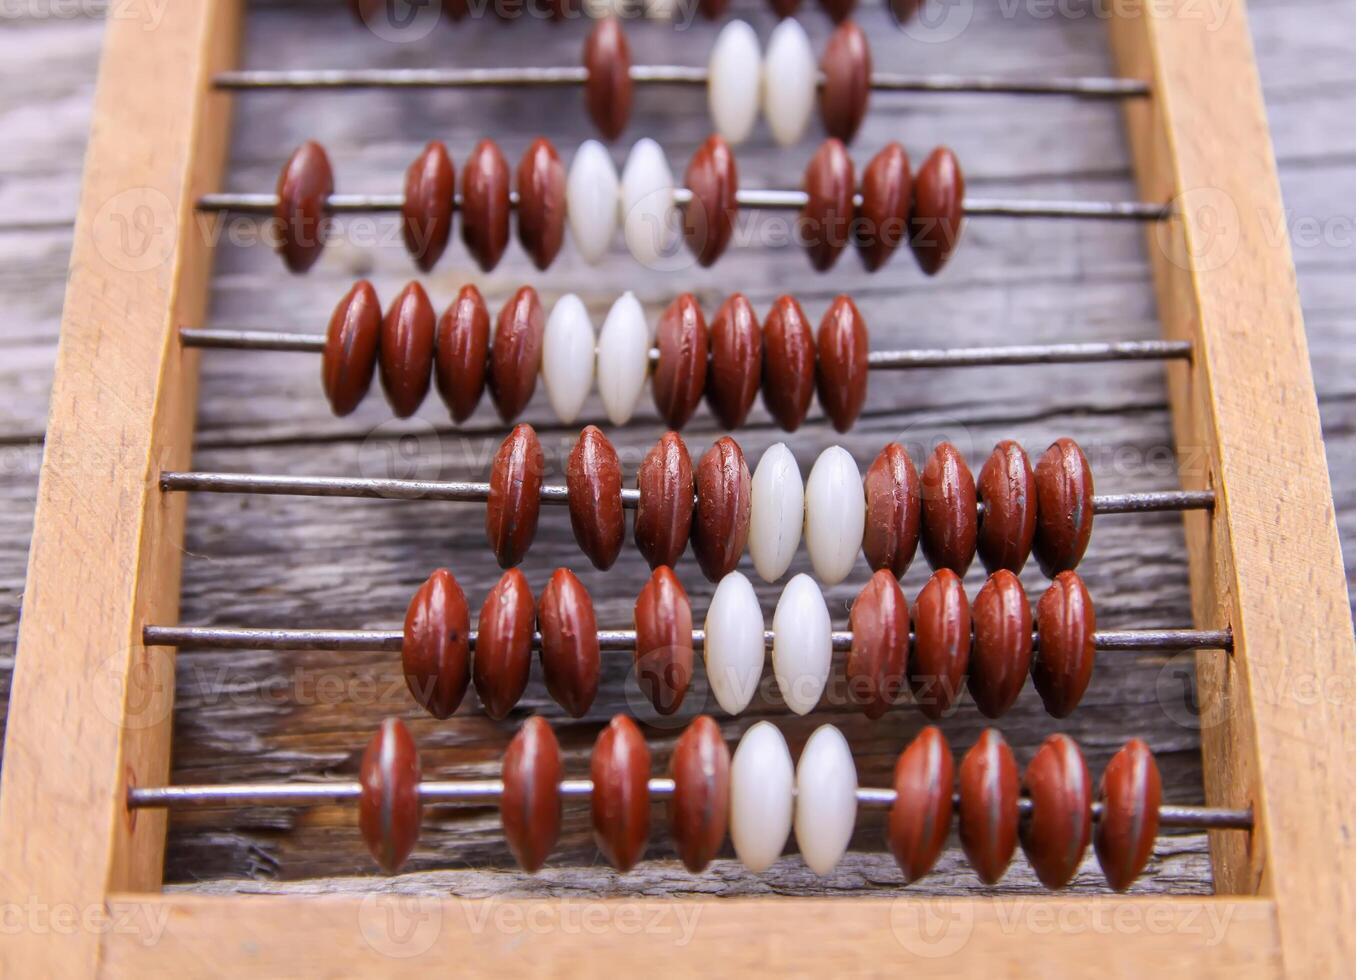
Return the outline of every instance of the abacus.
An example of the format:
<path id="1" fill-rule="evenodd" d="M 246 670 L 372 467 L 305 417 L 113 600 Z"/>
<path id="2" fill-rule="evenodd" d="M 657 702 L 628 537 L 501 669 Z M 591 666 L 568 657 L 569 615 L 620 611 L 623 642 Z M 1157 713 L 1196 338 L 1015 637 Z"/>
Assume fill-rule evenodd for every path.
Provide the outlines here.
<path id="1" fill-rule="evenodd" d="M 956 973 L 1091 971 L 1338 975 L 1352 954 L 1356 853 L 1346 814 L 1356 727 L 1342 697 L 1356 689 L 1356 647 L 1275 173 L 1242 8 L 1231 0 L 1209 21 L 1182 7 L 1119 5 L 1107 17 L 1115 75 L 897 74 L 914 39 L 883 9 L 824 3 L 832 19 L 773 22 L 760 4 L 682 44 L 671 25 L 595 22 L 507 28 L 465 20 L 419 49 L 441 67 L 240 64 L 246 19 L 303 18 L 345 52 L 382 51 L 338 3 L 247 10 L 242 0 L 181 0 L 147 15 L 110 18 L 64 317 L 0 783 L 0 899 L 6 910 L 58 909 L 81 926 L 9 929 L 0 959 L 14 975 L 397 972 L 411 962 L 495 973 L 605 969 L 863 971 L 884 963 Z M 1123 112 L 1138 193 L 990 195 L 983 146 L 944 138 L 915 173 L 886 95 L 923 99 L 1027 99 L 1033 127 L 1065 95 L 1083 112 Z M 985 240 L 991 226 L 1085 229 L 1038 243 L 1077 254 L 1144 226 L 1163 338 L 1137 337 L 1132 312 L 1029 335 L 1019 301 L 964 322 L 955 303 L 986 258 L 992 274 L 1033 275 L 1018 248 Z M 935 400 L 954 413 L 1007 371 L 1059 392 L 1154 383 L 1166 372 L 1177 464 L 1170 485 L 1132 482 L 1095 415 L 995 408 L 993 450 L 958 425 L 916 428 Z M 400 194 L 334 191 L 354 150 L 342 131 L 383 121 L 315 110 L 326 89 L 373 88 L 385 98 L 521 99 L 529 85 L 548 105 L 526 120 L 479 115 L 444 140 L 423 133 Z M 373 695 L 300 708 L 261 701 L 206 754 L 193 740 L 213 712 L 183 687 L 197 656 L 237 658 L 266 677 L 292 663 L 384 680 Z M 329 472 L 274 420 L 255 446 L 195 440 L 198 376 L 230 363 L 239 399 L 269 395 L 351 445 L 353 465 Z M 315 131 L 226 168 L 233 102 L 267 88 Z M 1184 525 L 1191 612 L 1126 593 L 1173 514 Z M 547 131 L 579 89 L 601 134 L 641 136 L 619 177 L 609 148 L 590 142 L 563 163 L 568 133 Z M 242 326 L 208 312 L 214 272 L 243 280 L 257 262 L 267 315 Z M 361 452 L 362 448 L 462 441 L 461 473 L 371 466 Z M 814 268 L 736 232 L 741 214 L 797 213 Z M 300 602 L 242 570 L 268 564 L 324 571 L 341 548 L 361 554 Z M 197 578 L 196 521 L 240 529 L 262 526 Z M 1161 688 L 1171 653 L 1193 657 L 1196 708 L 1183 724 Z M 367 213 L 388 221 L 392 248 L 369 248 L 330 222 Z M 214 231 L 241 214 L 278 240 L 220 244 Z M 1035 286 L 1057 310 L 1085 281 L 1077 270 Z M 370 171 L 394 175 L 414 154 L 377 144 Z M 630 90 L 664 83 L 679 93 L 661 116 Z M 858 180 L 845 140 L 883 138 Z M 631 915 L 690 923 L 682 938 L 622 922 Z M 819 99 L 828 138 L 816 151 L 801 141 Z M 496 140 L 531 140 L 514 176 Z M 308 520 L 323 512 L 349 539 L 323 542 Z M 746 80 L 774 69 L 790 82 L 771 96 Z M 697 150 L 681 183 L 665 157 Z M 474 65 L 482 38 L 507 65 Z M 582 68 L 547 55 L 584 44 Z M 244 51 L 286 51 L 263 32 Z M 244 879 L 246 855 L 276 867 Z M 524 255 L 506 249 L 513 211 Z M 389 408 L 364 399 L 378 377 Z M 907 245 L 921 268 L 888 259 Z M 448 248 L 457 219 L 467 251 Z"/>

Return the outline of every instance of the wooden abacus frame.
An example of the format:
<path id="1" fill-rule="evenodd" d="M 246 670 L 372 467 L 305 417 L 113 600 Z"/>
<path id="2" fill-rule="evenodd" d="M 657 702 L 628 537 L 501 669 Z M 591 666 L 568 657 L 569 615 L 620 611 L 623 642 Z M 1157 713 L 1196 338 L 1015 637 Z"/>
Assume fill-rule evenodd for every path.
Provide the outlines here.
<path id="1" fill-rule="evenodd" d="M 476 902 L 448 899 L 423 908 L 442 919 L 425 961 L 491 973 L 581 969 L 619 963 L 697 970 L 878 968 L 941 950 L 947 957 L 918 961 L 943 973 L 1038 974 L 1085 968 L 1139 974 L 1336 975 L 1356 957 L 1356 842 L 1348 807 L 1356 786 L 1356 717 L 1344 702 L 1356 692 L 1356 644 L 1282 206 L 1242 2 L 1226 0 L 1207 19 L 1194 4 L 1114 3 L 1109 28 L 1122 75 L 1150 81 L 1152 97 L 1128 102 L 1125 112 L 1142 199 L 1174 202 L 1174 217 L 1148 231 L 1165 336 L 1192 340 L 1195 358 L 1167 366 L 1184 487 L 1215 489 L 1215 510 L 1185 515 L 1196 626 L 1233 629 L 1233 651 L 1199 654 L 1201 699 L 1221 707 L 1222 722 L 1202 732 L 1207 803 L 1254 809 L 1255 830 L 1211 835 L 1217 898 L 1023 898 L 1023 915 L 994 898 L 724 899 L 684 946 L 668 947 L 657 964 L 644 932 L 555 929 L 578 903 L 546 902 L 525 910 L 542 929 L 532 941 L 477 927 Z M 203 320 L 211 250 L 193 203 L 218 187 L 226 153 L 231 98 L 209 84 L 235 57 L 243 12 L 241 0 L 179 0 L 138 16 L 139 4 L 110 17 L 71 264 L 12 692 L 0 795 L 0 900 L 6 910 L 47 910 L 8 932 L 0 950 L 8 975 L 143 975 L 150 972 L 391 973 L 407 965 L 372 948 L 362 937 L 359 897 L 202 897 L 160 894 L 167 821 L 164 811 L 128 811 L 128 786 L 165 784 L 169 774 L 174 653 L 141 644 L 143 624 L 177 621 L 185 497 L 158 489 L 159 471 L 186 468 L 192 446 L 198 354 L 179 343 L 177 328 Z M 164 926 L 154 944 L 118 924 L 141 912 Z M 961 923 L 961 943 L 929 947 L 940 923 Z"/>

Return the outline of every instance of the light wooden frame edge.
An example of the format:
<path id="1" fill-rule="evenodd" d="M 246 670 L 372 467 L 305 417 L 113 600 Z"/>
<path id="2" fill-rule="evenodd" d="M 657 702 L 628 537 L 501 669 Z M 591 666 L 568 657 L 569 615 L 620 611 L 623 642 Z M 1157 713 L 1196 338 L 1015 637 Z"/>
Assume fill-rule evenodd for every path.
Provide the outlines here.
<path id="1" fill-rule="evenodd" d="M 1221 505 L 1187 520 L 1197 624 L 1234 628 L 1235 653 L 1203 655 L 1199 675 L 1207 710 L 1205 764 L 1210 802 L 1255 805 L 1260 826 L 1252 836 L 1218 834 L 1213 848 L 1220 890 L 1259 898 L 986 898 L 666 900 L 664 908 L 702 918 L 689 943 L 656 949 L 644 930 L 588 933 L 562 925 L 570 902 L 406 899 L 441 923 L 426 955 L 488 972 L 577 969 L 598 961 L 713 972 L 768 965 L 844 970 L 915 960 L 944 975 L 1002 972 L 1047 973 L 1079 964 L 1173 975 L 1228 969 L 1231 975 L 1334 975 L 1352 953 L 1344 925 L 1353 920 L 1353 838 L 1340 807 L 1354 785 L 1340 762 L 1356 756 L 1356 729 L 1340 703 L 1301 704 L 1271 682 L 1277 670 L 1338 697 L 1356 692 L 1356 662 L 1345 581 L 1281 205 L 1242 2 L 1222 0 L 1204 22 L 1185 1 L 1123 0 L 1110 20 L 1122 73 L 1152 80 L 1156 97 L 1126 110 L 1138 176 L 1146 199 L 1174 199 L 1179 215 L 1150 237 L 1165 332 L 1197 342 L 1194 364 L 1169 370 L 1176 432 L 1186 482 L 1217 487 Z M 176 617 L 184 504 L 155 488 L 157 471 L 187 461 L 193 425 L 197 360 L 174 341 L 175 326 L 200 318 L 210 269 L 210 244 L 191 207 L 195 196 L 218 185 L 230 108 L 207 80 L 234 60 L 242 0 L 178 0 L 150 20 L 110 20 L 71 266 L 0 785 L 0 896 L 7 926 L 0 961 L 16 974 L 127 975 L 176 968 L 196 973 L 398 971 L 409 963 L 363 931 L 388 897 L 223 897 L 159 894 L 166 819 L 149 811 L 130 821 L 123 805 L 127 784 L 167 779 L 174 660 L 139 644 L 142 623 Z M 1199 204 L 1228 202 L 1238 219 L 1232 251 L 1221 263 L 1199 249 L 1211 221 Z M 541 935 L 472 927 L 499 908 L 546 922 Z M 126 238 L 150 214 L 150 244 L 165 260 L 146 265 L 147 243 Z M 76 915 L 77 928 L 63 932 L 51 917 L 61 907 Z M 968 932 L 957 950 L 937 956 L 958 923 Z M 587 903 L 607 916 L 618 901 Z"/>

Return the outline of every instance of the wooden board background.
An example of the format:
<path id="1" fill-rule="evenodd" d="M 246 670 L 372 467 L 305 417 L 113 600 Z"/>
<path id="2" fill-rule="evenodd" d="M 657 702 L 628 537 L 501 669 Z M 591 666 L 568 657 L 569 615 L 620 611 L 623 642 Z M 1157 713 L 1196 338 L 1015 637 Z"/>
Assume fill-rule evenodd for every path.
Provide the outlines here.
<path id="1" fill-rule="evenodd" d="M 1142 237 L 1131 227 L 987 220 L 971 223 L 966 245 L 944 275 L 928 281 L 904 260 L 868 277 L 849 255 L 831 275 L 815 276 L 794 249 L 741 248 L 713 269 L 646 274 L 620 250 L 591 270 L 569 252 L 546 274 L 535 273 L 515 246 L 492 275 L 478 276 L 457 243 L 425 282 L 441 306 L 470 278 L 495 302 L 526 280 L 548 300 L 576 289 L 599 317 L 620 289 L 635 288 L 653 315 L 678 287 L 698 290 L 709 312 L 728 291 L 743 289 L 762 312 L 778 292 L 793 290 L 816 319 L 836 291 L 851 292 L 869 320 L 874 347 L 1152 337 L 1157 331 Z M 101 25 L 59 4 L 34 8 L 0 29 L 0 120 L 18 138 L 0 166 L 0 291 L 9 313 L 0 329 L 8 396 L 0 406 L 0 642 L 11 659 L 64 273 Z M 202 496 L 191 503 L 182 617 L 191 623 L 362 626 L 397 625 L 411 589 L 436 564 L 451 564 L 476 605 L 495 576 L 475 505 Z M 179 662 L 174 779 L 180 782 L 348 776 L 379 717 L 396 712 L 415 723 L 428 773 L 489 776 L 517 721 L 494 725 L 470 707 L 445 724 L 418 717 L 389 655 L 260 654 L 186 651 Z M 1282 173 L 1344 542 L 1355 535 L 1350 249 L 1356 234 L 1349 126 L 1354 78 L 1335 2 L 1258 0 L 1250 10 Z M 865 466 L 884 441 L 953 438 L 976 467 L 997 438 L 1016 437 L 1035 452 L 1057 435 L 1074 435 L 1089 451 L 1102 491 L 1161 489 L 1176 484 L 1160 369 L 1144 365 L 939 371 L 874 377 L 865 418 L 844 438 L 817 419 L 788 441 L 805 470 L 820 449 L 838 440 Z M 503 430 L 488 405 L 462 430 L 451 430 L 435 398 L 411 423 L 392 423 L 378 394 L 350 419 L 331 419 L 318 390 L 318 363 L 307 355 L 208 353 L 204 358 L 197 463 L 201 468 L 332 474 L 480 476 Z M 535 134 L 549 134 L 567 157 L 588 131 L 576 91 L 536 95 L 252 95 L 240 103 L 233 140 L 232 188 L 270 190 L 280 161 L 301 138 L 318 138 L 331 150 L 341 190 L 395 191 L 403 168 L 426 138 L 446 139 L 459 163 L 479 136 L 497 136 L 513 162 Z M 957 149 L 975 195 L 1131 197 L 1120 119 L 1114 106 L 1060 99 L 878 97 L 852 153 L 860 166 L 886 139 L 901 138 L 916 160 L 941 141 Z M 513 873 L 492 810 L 446 810 L 429 819 L 410 874 L 391 887 L 476 894 L 849 893 L 899 888 L 898 872 L 880 850 L 879 819 L 866 819 L 839 874 L 818 880 L 791 857 L 760 878 L 727 861 L 702 879 L 679 872 L 659 830 L 645 870 L 621 879 L 604 870 L 588 837 L 586 808 L 572 808 L 554 869 L 531 880 Z M 172 821 L 167 880 L 200 890 L 369 888 L 368 867 L 349 810 L 181 814 Z M 247 65 L 575 63 L 585 25 L 465 25 L 401 47 L 377 41 L 322 4 L 257 4 L 247 28 Z M 1082 709 L 1064 724 L 1051 721 L 1029 689 L 1001 726 L 1024 760 L 1049 731 L 1066 730 L 1083 741 L 1095 772 L 1130 734 L 1146 736 L 1159 755 L 1170 800 L 1200 799 L 1198 739 L 1182 686 L 1186 660 L 1106 654 Z M 1110 72 L 1104 28 L 1092 3 L 1052 5 L 973 0 L 968 29 L 945 45 L 885 32 L 886 16 L 874 5 L 862 13 L 880 69 L 1078 74 Z M 338 240 L 310 276 L 290 278 L 266 249 L 222 246 L 216 269 L 212 324 L 321 330 L 330 306 L 355 275 L 368 275 L 388 298 L 414 271 L 386 221 L 349 229 L 391 243 L 375 247 Z M 1189 615 L 1180 529 L 1175 517 L 1110 517 L 1099 523 L 1084 570 L 1107 628 L 1185 624 Z M 873 725 L 840 708 L 792 721 L 772 698 L 724 726 L 731 740 L 757 717 L 779 717 L 795 751 L 819 722 L 839 723 L 855 747 L 862 783 L 884 784 L 895 754 L 921 723 L 906 707 Z M 709 128 L 701 92 L 643 91 L 631 129 L 612 151 L 620 164 L 631 139 L 656 135 L 677 172 Z M 614 711 L 641 709 L 623 657 L 609 661 L 598 704 L 586 720 L 565 722 L 535 679 L 523 706 L 558 720 L 572 772 L 583 773 L 594 733 Z M 1204 838 L 1184 834 L 1161 849 L 1143 891 L 1209 890 Z M 585 574 L 604 626 L 625 627 L 645 566 L 630 546 L 612 572 Z M 744 183 L 794 186 L 814 141 L 778 153 L 762 128 L 738 154 Z M 704 23 L 684 34 L 638 24 L 631 32 L 636 61 L 704 62 L 715 28 Z M 525 570 L 537 589 L 557 564 L 580 564 L 563 511 L 548 511 Z M 614 437 L 629 475 L 659 431 L 649 405 Z M 918 892 L 970 889 L 975 881 L 954 847 Z M 528 413 L 557 463 L 572 442 L 539 393 Z M 761 411 L 737 437 L 752 460 L 782 436 Z M 971 744 L 983 722 L 970 705 L 944 726 L 958 750 Z M 866 574 L 863 565 L 828 596 L 838 624 Z M 711 592 L 688 557 L 678 569 L 700 612 Z M 716 436 L 704 409 L 684 434 L 697 454 Z M 771 22 L 759 1 L 735 3 L 765 37 Z M 659 768 L 675 730 L 649 727 Z M 1029 889 L 1032 878 L 1020 861 L 999 889 Z M 829 24 L 810 9 L 802 17 L 819 49 Z M 1076 887 L 1103 887 L 1091 862 Z M 758 585 L 769 617 L 779 587 Z M 1045 584 L 1034 566 L 1022 576 L 1034 594 Z M 904 584 L 912 597 L 925 575 L 915 567 Z"/>

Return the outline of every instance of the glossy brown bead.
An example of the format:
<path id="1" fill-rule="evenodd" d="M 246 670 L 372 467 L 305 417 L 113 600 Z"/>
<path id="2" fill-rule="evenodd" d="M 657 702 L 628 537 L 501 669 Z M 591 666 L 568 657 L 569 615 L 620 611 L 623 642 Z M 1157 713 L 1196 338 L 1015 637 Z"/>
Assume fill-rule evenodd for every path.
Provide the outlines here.
<path id="1" fill-rule="evenodd" d="M 693 623 L 689 598 L 671 568 L 662 565 L 655 570 L 637 598 L 634 613 L 636 636 L 635 665 L 638 684 L 659 714 L 670 715 L 681 706 L 691 682 L 694 654 L 692 633 Z"/>
<path id="2" fill-rule="evenodd" d="M 928 275 L 935 275 L 945 264 L 958 244 L 962 229 L 965 188 L 964 178 L 954 154 L 947 148 L 939 147 L 932 152 L 917 172 L 913 184 L 913 201 L 910 217 L 910 246 L 921 269 Z"/>
<path id="3" fill-rule="evenodd" d="M 658 360 L 651 378 L 652 393 L 657 410 L 671 428 L 679 429 L 688 421 L 699 403 L 706 383 L 709 340 L 705 319 L 695 297 L 689 292 L 676 297 L 660 316 L 656 329 Z"/>
<path id="4" fill-rule="evenodd" d="M 1118 892 L 1127 890 L 1143 870 L 1152 855 L 1159 824 L 1159 809 L 1162 799 L 1161 777 L 1153 754 L 1141 739 L 1131 739 L 1112 757 L 1103 774 L 1098 795 L 1102 805 L 1101 817 L 1095 831 L 1094 844 L 1101 868 L 1109 885 Z"/>
<path id="5" fill-rule="evenodd" d="M 753 307 L 742 293 L 734 293 L 723 302 L 710 324 L 710 359 L 706 389 L 706 401 L 723 429 L 735 429 L 743 425 L 758 393 L 762 370 L 763 344 L 761 328 Z"/>
<path id="6" fill-rule="evenodd" d="M 484 138 L 473 149 L 462 172 L 462 238 L 468 250 L 482 270 L 489 271 L 497 265 L 505 250 L 509 239 L 510 201 L 510 175 L 508 165 L 497 143 Z"/>
<path id="7" fill-rule="evenodd" d="M 813 267 L 820 272 L 832 267 L 851 239 L 854 208 L 855 178 L 853 164 L 842 141 L 832 138 L 824 141 L 809 162 L 803 178 L 807 201 L 800 214 L 797 231 Z"/>
<path id="8" fill-rule="evenodd" d="M 637 479 L 639 502 L 635 513 L 634 534 L 638 548 L 652 568 L 665 565 L 673 566 L 686 549 L 691 527 L 694 507 L 694 476 L 688 451 L 679 434 L 671 431 L 665 433 L 650 450 L 642 462 Z"/>
<path id="9" fill-rule="evenodd" d="M 837 27 L 828 40 L 819 66 L 824 77 L 819 94 L 820 112 L 826 131 L 834 137 L 849 143 L 856 134 L 865 115 L 871 89 L 872 62 L 869 44 L 861 28 L 854 21 L 846 21 Z"/>
<path id="10" fill-rule="evenodd" d="M 702 16 L 709 20 L 716 20 L 723 16 L 728 6 L 729 0 L 698 0 L 698 9 Z"/>
<path id="11" fill-rule="evenodd" d="M 517 169 L 516 184 L 518 195 L 517 227 L 519 240 L 536 267 L 543 270 L 551 264 L 563 244 L 566 219 L 566 174 L 558 153 L 550 141 L 539 137 L 532 143 L 524 154 Z"/>
<path id="12" fill-rule="evenodd" d="M 434 718 L 445 719 L 455 711 L 464 697 L 470 682 L 471 664 L 469 611 L 464 594 L 452 573 L 445 567 L 434 571 L 415 593 L 408 607 L 404 623 L 401 658 L 404 676 L 410 693 Z"/>
<path id="13" fill-rule="evenodd" d="M 541 638 L 541 661 L 547 689 L 553 699 L 573 717 L 582 717 L 591 705 L 597 693 L 601 662 L 596 620 L 591 598 L 579 579 L 568 569 L 560 568 L 554 572 L 539 600 L 538 621 Z"/>
<path id="14" fill-rule="evenodd" d="M 1010 439 L 999 442 L 981 468 L 976 487 L 978 500 L 984 504 L 984 512 L 979 522 L 977 537 L 977 551 L 987 571 L 993 572 L 1001 568 L 1019 574 L 1029 557 L 1036 530 L 1037 510 L 1037 495 L 1034 475 L 1027 455 L 1020 445 Z"/>
<path id="15" fill-rule="evenodd" d="M 317 142 L 307 141 L 297 148 L 282 169 L 277 185 L 277 203 L 274 214 L 278 251 L 290 271 L 300 273 L 309 270 L 321 256 L 329 230 L 330 220 L 327 210 L 328 197 L 335 191 L 333 173 L 325 150 Z"/>
<path id="16" fill-rule="evenodd" d="M 359 829 L 370 852 L 387 874 L 396 873 L 409 856 L 418 840 L 422 811 L 419 795 L 421 768 L 415 743 L 404 723 L 397 719 L 387 718 L 369 742 L 362 756 L 360 767 Z"/>
<path id="17" fill-rule="evenodd" d="M 562 762 L 558 741 L 549 724 L 541 716 L 531 716 L 522 726 L 509 744 L 502 761 L 503 790 L 500 800 L 500 816 L 505 839 L 518 864 L 527 872 L 535 872 L 543 866 L 559 838 L 562 821 L 562 803 L 559 786 L 562 778 Z"/>
<path id="18" fill-rule="evenodd" d="M 792 296 L 783 295 L 775 301 L 764 323 L 762 387 L 764 404 L 779 425 L 787 431 L 796 431 L 804 420 L 814 395 L 816 347 L 809 323 L 800 305 Z"/>
<path id="19" fill-rule="evenodd" d="M 501 418 L 507 423 L 517 417 L 532 398 L 539 376 L 544 332 L 544 312 L 536 291 L 531 286 L 523 286 L 504 304 L 499 313 L 492 345 L 489 369 L 490 390 Z"/>
<path id="20" fill-rule="evenodd" d="M 716 722 L 708 715 L 699 715 L 689 724 L 675 745 L 668 770 L 675 786 L 669 804 L 670 825 L 676 851 L 687 869 L 695 874 L 701 872 L 719 852 L 726 834 L 729 808 L 730 780 L 730 753 Z"/>
<path id="21" fill-rule="evenodd" d="M 1034 551 L 1043 573 L 1052 577 L 1060 572 L 1076 568 L 1084 555 L 1089 542 L 1093 524 L 1093 477 L 1086 457 L 1076 442 L 1068 438 L 1060 438 L 1048 448 L 1035 467 L 1035 486 L 1038 499 Z"/>
<path id="22" fill-rule="evenodd" d="M 569 514 L 576 542 L 595 567 L 604 570 L 613 566 L 620 552 L 625 532 L 625 519 L 622 504 L 622 476 L 617 454 L 611 443 L 598 427 L 590 425 L 582 431 L 568 458 L 566 474 Z"/>
<path id="23" fill-rule="evenodd" d="M 713 133 L 693 155 L 685 174 L 684 182 L 691 195 L 691 200 L 683 209 L 683 225 L 685 242 L 702 267 L 711 266 L 724 251 L 731 240 L 738 211 L 737 199 L 738 177 L 734 154 L 723 138 Z"/>
<path id="24" fill-rule="evenodd" d="M 369 390 L 377 361 L 382 325 L 382 312 L 376 291 L 367 280 L 359 280 L 336 306 L 329 322 L 322 360 L 322 386 L 335 415 L 344 416 L 353 412 Z"/>
<path id="25" fill-rule="evenodd" d="M 692 531 L 693 551 L 703 572 L 710 581 L 717 581 L 736 567 L 748 538 L 751 503 L 751 476 L 739 445 L 727 435 L 718 440 L 701 459 L 696 476 L 696 511 Z"/>
<path id="26" fill-rule="evenodd" d="M 540 508 L 540 496 L 545 464 L 541 446 L 532 427 L 524 423 L 515 427 L 502 443 L 493 460 L 486 506 L 486 530 L 490 545 L 501 567 L 506 568 L 519 564 L 530 546 L 536 531 Z"/>
<path id="27" fill-rule="evenodd" d="M 490 338 L 490 322 L 489 313 L 481 293 L 473 284 L 463 286 L 439 319 L 436 331 L 434 376 L 439 392 L 455 422 L 463 422 L 473 414 L 482 396 L 486 381 Z"/>
<path id="28" fill-rule="evenodd" d="M 1001 878 L 1009 865 L 1018 843 L 1020 782 L 1017 765 L 1011 750 L 997 729 L 987 728 L 964 757 L 959 768 L 959 837 L 968 860 L 982 882 L 993 885 Z"/>
<path id="29" fill-rule="evenodd" d="M 921 482 L 917 471 L 907 452 L 897 443 L 889 443 L 880 452 L 868 470 L 864 482 L 866 502 L 866 515 L 863 538 L 863 551 L 871 568 L 888 570 L 897 578 L 903 576 L 913 560 L 919 539 L 921 523 Z"/>
<path id="30" fill-rule="evenodd" d="M 1073 879 L 1089 842 L 1091 831 L 1091 779 L 1078 744 L 1064 734 L 1053 734 L 1044 741 L 1025 771 L 1022 788 L 1031 801 L 1031 810 L 1027 819 L 1021 823 L 1020 836 L 1022 847 L 1039 880 L 1049 889 L 1062 888 Z"/>
<path id="31" fill-rule="evenodd" d="M 912 194 L 912 181 L 909 158 L 900 143 L 891 141 L 872 158 L 863 172 L 860 191 L 861 199 L 852 228 L 853 241 L 867 270 L 874 271 L 883 266 L 908 236 L 908 220 Z"/>
<path id="32" fill-rule="evenodd" d="M 1094 641 L 1096 618 L 1092 601 L 1081 578 L 1075 572 L 1061 572 L 1037 603 L 1036 616 L 1039 649 L 1031 670 L 1034 685 L 1048 713 L 1061 719 L 1072 713 L 1086 690 L 1094 667 L 1096 654 Z"/>
<path id="33" fill-rule="evenodd" d="M 959 699 L 968 664 L 971 644 L 971 611 L 960 578 L 949 569 L 938 569 L 920 592 L 914 607 L 914 643 L 909 662 L 909 679 L 915 702 L 928 718 L 938 719 Z"/>
<path id="34" fill-rule="evenodd" d="M 650 773 L 650 753 L 644 737 L 633 721 L 624 715 L 616 715 L 596 739 L 591 760 L 592 785 L 591 810 L 595 842 L 606 859 L 619 871 L 628 871 L 638 862 L 645 849 L 649 833 L 650 812 L 648 782 Z"/>
<path id="35" fill-rule="evenodd" d="M 792 17 L 799 8 L 801 0 L 770 0 L 774 13 L 780 18 Z"/>
<path id="36" fill-rule="evenodd" d="M 583 62 L 587 72 L 584 94 L 587 111 L 596 126 L 606 140 L 616 139 L 626 127 L 631 111 L 633 88 L 630 76 L 631 54 L 622 24 L 616 16 L 608 16 L 598 21 L 587 38 L 584 49 Z"/>
<path id="37" fill-rule="evenodd" d="M 892 15 L 898 24 L 902 25 L 908 22 L 922 5 L 923 0 L 888 0 L 887 5 Z"/>
<path id="38" fill-rule="evenodd" d="M 903 684 L 909 645 L 910 621 L 907 601 L 894 575 L 886 569 L 875 572 L 856 598 L 851 608 L 849 619 L 852 640 L 845 667 L 849 695 L 869 719 L 878 719 L 893 705 Z"/>
<path id="39" fill-rule="evenodd" d="M 943 849 L 950 829 L 953 805 L 954 760 L 947 741 L 937 728 L 930 726 L 923 729 L 900 755 L 895 766 L 893 780 L 896 798 L 889 811 L 887 827 L 889 846 L 908 884 L 928 874 Z"/>
<path id="40" fill-rule="evenodd" d="M 943 441 L 934 451 L 925 464 L 921 477 L 921 539 L 925 556 L 933 568 L 947 568 L 963 576 L 973 560 L 977 545 L 978 526 L 976 486 L 971 471 L 955 446 Z"/>
<path id="41" fill-rule="evenodd" d="M 831 19 L 836 23 L 841 22 L 850 16 L 856 5 L 856 0 L 820 0 L 820 5 Z"/>
<path id="42" fill-rule="evenodd" d="M 525 575 L 517 568 L 509 568 L 488 592 L 480 611 L 473 667 L 474 684 L 485 713 L 495 721 L 504 719 L 517 704 L 525 691 L 529 679 L 535 618 L 535 602 Z"/>
<path id="43" fill-rule="evenodd" d="M 1020 694 L 1031 666 L 1032 652 L 1032 618 L 1030 604 L 1020 582 L 1012 572 L 1001 568 L 988 579 L 975 598 L 972 608 L 974 638 L 969 667 L 968 688 L 981 713 L 990 718 L 998 718 L 1010 708 Z"/>
<path id="44" fill-rule="evenodd" d="M 850 296 L 840 295 L 835 298 L 820 323 L 817 340 L 818 361 L 816 374 L 819 400 L 837 432 L 845 432 L 851 428 L 860 414 L 867 394 L 869 341 L 864 319 Z"/>
<path id="45" fill-rule="evenodd" d="M 406 171 L 402 209 L 402 231 L 405 244 L 419 268 L 425 271 L 432 269 L 444 252 L 451 233 L 455 203 L 455 173 L 453 163 L 443 143 L 436 140 L 430 142 Z"/>
<path id="46" fill-rule="evenodd" d="M 436 315 L 427 294 L 419 283 L 412 281 L 405 286 L 392 303 L 383 320 L 379 346 L 379 362 L 382 387 L 394 413 L 401 418 L 408 417 L 418 410 L 429 390 L 433 365 Z"/>

